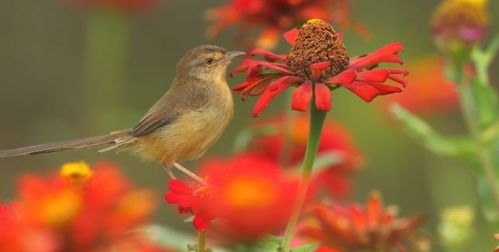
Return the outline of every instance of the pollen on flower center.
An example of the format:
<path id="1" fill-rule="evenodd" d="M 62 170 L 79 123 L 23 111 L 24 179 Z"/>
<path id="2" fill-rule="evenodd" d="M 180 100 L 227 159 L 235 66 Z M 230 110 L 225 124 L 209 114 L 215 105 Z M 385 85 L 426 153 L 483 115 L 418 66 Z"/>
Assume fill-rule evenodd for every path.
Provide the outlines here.
<path id="1" fill-rule="evenodd" d="M 228 184 L 226 190 L 226 196 L 228 203 L 234 207 L 241 208 L 245 208 L 264 207 L 268 206 L 274 202 L 276 197 L 275 189 L 272 185 L 270 181 L 263 180 L 260 178 L 255 178 L 243 177 L 241 178 L 235 179 Z"/>
<path id="2" fill-rule="evenodd" d="M 342 72 L 348 66 L 349 58 L 346 53 L 346 49 L 344 45 L 341 41 L 336 32 L 330 24 L 320 19 L 311 19 L 300 28 L 299 33 L 294 45 L 288 54 L 287 63 L 290 66 L 291 70 L 301 77 L 310 80 L 317 80 L 312 78 L 311 65 L 315 63 L 327 62 L 331 63 L 329 67 L 320 77 L 317 81 L 323 81 Z"/>

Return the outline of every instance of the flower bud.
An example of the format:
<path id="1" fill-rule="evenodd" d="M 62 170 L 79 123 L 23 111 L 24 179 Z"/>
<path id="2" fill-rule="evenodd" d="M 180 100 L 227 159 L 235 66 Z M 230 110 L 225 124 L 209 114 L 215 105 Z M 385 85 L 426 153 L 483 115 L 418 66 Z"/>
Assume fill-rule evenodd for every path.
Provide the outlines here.
<path id="1" fill-rule="evenodd" d="M 472 46 L 477 42 L 481 40 L 485 33 L 487 27 L 490 21 L 489 15 L 486 9 L 488 0 L 443 0 L 439 7 L 435 10 L 433 18 L 431 22 L 431 26 L 437 45 L 443 53 L 455 57 L 468 57 Z"/>
<path id="2" fill-rule="evenodd" d="M 462 249 L 468 242 L 471 237 L 472 231 L 472 226 L 474 219 L 474 212 L 470 207 L 466 206 L 462 206 L 458 207 L 452 207 L 444 209 L 441 214 L 441 222 L 438 229 L 441 241 L 444 246 L 450 249 Z"/>

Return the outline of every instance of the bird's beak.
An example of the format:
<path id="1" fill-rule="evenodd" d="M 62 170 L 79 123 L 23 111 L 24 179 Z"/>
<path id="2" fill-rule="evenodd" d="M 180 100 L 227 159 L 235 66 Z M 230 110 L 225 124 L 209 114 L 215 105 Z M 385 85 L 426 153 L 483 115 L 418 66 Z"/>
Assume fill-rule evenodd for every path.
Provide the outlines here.
<path id="1" fill-rule="evenodd" d="M 230 51 L 225 54 L 224 59 L 229 61 L 235 58 L 236 57 L 244 55 L 246 55 L 246 53 L 241 51 Z"/>

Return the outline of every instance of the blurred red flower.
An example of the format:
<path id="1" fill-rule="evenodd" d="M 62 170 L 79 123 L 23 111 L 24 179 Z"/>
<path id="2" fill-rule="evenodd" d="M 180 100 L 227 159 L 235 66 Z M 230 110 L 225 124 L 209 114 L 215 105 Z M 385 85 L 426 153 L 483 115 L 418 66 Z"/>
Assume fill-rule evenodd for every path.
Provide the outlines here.
<path id="1" fill-rule="evenodd" d="M 265 159 L 249 154 L 242 154 L 229 160 L 224 160 L 213 158 L 203 161 L 200 166 L 200 173 L 207 181 L 206 185 L 189 186 L 177 180 L 170 180 L 170 192 L 165 195 L 167 202 L 178 204 L 180 213 L 190 212 L 195 215 L 194 225 L 199 231 L 207 229 L 212 219 L 217 219 L 213 226 L 217 232 L 223 235 L 224 239 L 243 241 L 253 241 L 267 234 L 272 234 L 283 230 L 287 222 L 293 207 L 298 185 L 298 179 L 289 178 L 284 175 L 281 167 Z"/>
<path id="2" fill-rule="evenodd" d="M 350 251 L 364 250 L 367 251 L 390 251 L 391 248 L 397 248 L 404 252 L 406 247 L 405 242 L 409 241 L 411 236 L 416 232 L 416 228 L 421 224 L 422 220 L 421 216 L 415 216 L 407 218 L 397 218 L 396 208 L 392 207 L 384 208 L 380 195 L 372 192 L 364 208 L 355 204 L 344 206 L 333 203 L 330 205 L 322 204 L 311 207 L 312 220 L 303 224 L 301 228 L 301 235 L 309 239 L 314 242 L 320 242 L 325 245 Z"/>
<path id="3" fill-rule="evenodd" d="M 345 251 L 340 249 L 327 247 L 328 246 L 320 246 L 315 250 L 313 251 L 316 252 L 345 252 Z"/>
<path id="4" fill-rule="evenodd" d="M 142 10 L 158 2 L 158 0 L 63 0 L 76 6 L 81 7 L 87 8 L 118 9 L 128 11 L 133 11 Z"/>
<path id="5" fill-rule="evenodd" d="M 415 113 L 430 115 L 445 112 L 454 109 L 458 106 L 458 94 L 453 83 L 447 80 L 444 75 L 444 68 L 442 59 L 436 55 L 432 55 L 410 60 L 406 66 L 412 74 L 406 79 L 411 85 L 407 87 L 407 91 L 399 94 L 388 97 L 380 104 L 384 107 L 393 103 L 397 103 Z"/>
<path id="6" fill-rule="evenodd" d="M 330 194 L 338 198 L 344 198 L 351 192 L 351 178 L 357 172 L 358 168 L 363 162 L 363 157 L 346 129 L 337 123 L 327 120 L 324 124 L 319 144 L 318 155 L 319 159 L 331 158 L 332 163 L 319 168 L 319 172 L 314 173 L 309 189 L 312 195 L 324 189 Z M 286 121 L 284 116 L 258 123 L 255 127 L 255 129 L 272 127 L 272 133 L 262 135 L 255 138 L 250 145 L 250 151 L 274 162 L 282 163 L 284 167 L 292 167 L 299 166 L 304 158 L 306 148 L 309 126 L 309 120 L 307 115 L 301 114 L 292 117 L 291 122 Z M 284 155 L 284 150 L 290 155 Z"/>
<path id="7" fill-rule="evenodd" d="M 150 190 L 135 189 L 130 183 L 118 170 L 116 165 L 109 163 L 101 163 L 94 166 L 94 172 L 84 163 L 70 163 L 64 165 L 59 176 L 52 176 L 44 177 L 32 174 L 21 176 L 18 186 L 18 197 L 13 203 L 0 207 L 0 251 L 8 252 L 39 251 L 73 251 L 77 252 L 110 251 L 114 248 L 123 248 L 119 251 L 151 251 L 138 248 L 153 248 L 145 237 L 129 232 L 144 224 L 148 220 L 155 205 L 153 194 Z"/>
<path id="8" fill-rule="evenodd" d="M 230 0 L 228 4 L 208 10 L 206 17 L 214 22 L 208 29 L 208 35 L 213 36 L 217 34 L 226 28 L 234 26 L 240 26 L 244 32 L 256 28 L 264 28 L 256 41 L 256 47 L 271 48 L 275 47 L 280 33 L 291 28 L 296 25 L 312 18 L 318 18 L 330 21 L 345 28 L 352 27 L 363 35 L 367 35 L 367 29 L 359 23 L 351 20 L 350 15 L 350 4 L 348 0 L 254 0 L 250 1 L 246 0 Z"/>
<path id="9" fill-rule="evenodd" d="M 329 111 L 331 107 L 331 91 L 342 86 L 348 89 L 365 101 L 369 102 L 379 95 L 385 95 L 403 91 L 399 87 L 385 85 L 386 81 L 390 79 L 405 86 L 405 80 L 397 75 L 406 76 L 408 72 L 401 69 L 372 69 L 381 63 L 386 62 L 403 63 L 397 53 L 404 49 L 400 43 L 391 43 L 369 54 L 349 59 L 340 37 L 328 23 L 318 19 L 311 19 L 298 30 L 294 29 L 284 35 L 292 47 L 288 54 L 279 55 L 263 49 L 256 49 L 249 53 L 253 55 L 263 55 L 265 60 L 246 59 L 241 66 L 233 70 L 231 74 L 238 72 L 246 72 L 246 81 L 232 88 L 243 97 L 248 96 L 260 96 L 254 107 L 252 115 L 257 117 L 277 95 L 292 86 L 297 86 L 292 98 L 292 109 L 300 111 L 306 111 L 313 100 L 318 110 Z"/>

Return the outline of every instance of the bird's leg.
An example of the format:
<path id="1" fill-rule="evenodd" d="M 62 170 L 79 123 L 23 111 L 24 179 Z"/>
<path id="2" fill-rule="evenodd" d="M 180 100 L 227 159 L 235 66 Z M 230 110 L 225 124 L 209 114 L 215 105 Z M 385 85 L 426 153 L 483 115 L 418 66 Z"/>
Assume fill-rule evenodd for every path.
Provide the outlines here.
<path id="1" fill-rule="evenodd" d="M 168 164 L 162 164 L 163 169 L 171 179 L 176 179 L 176 177 Z"/>
<path id="2" fill-rule="evenodd" d="M 207 185 L 207 182 L 203 179 L 187 169 L 188 168 L 183 167 L 183 166 L 176 162 L 174 162 L 173 165 L 179 170 L 184 173 L 191 178 L 200 183 L 204 185 Z"/>

